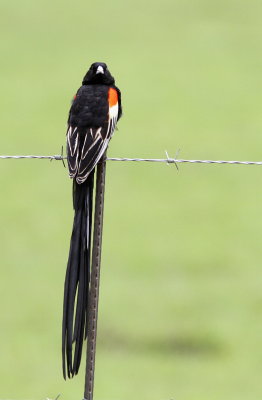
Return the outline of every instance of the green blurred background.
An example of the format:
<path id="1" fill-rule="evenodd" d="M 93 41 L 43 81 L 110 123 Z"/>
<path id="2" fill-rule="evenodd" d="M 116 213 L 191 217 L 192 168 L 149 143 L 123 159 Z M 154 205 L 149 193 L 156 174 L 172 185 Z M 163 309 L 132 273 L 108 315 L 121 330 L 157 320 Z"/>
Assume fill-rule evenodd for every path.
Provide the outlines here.
<path id="1" fill-rule="evenodd" d="M 262 359 L 262 305 L 261 238 L 262 168 L 254 166 L 180 165 L 180 169 L 163 164 L 107 163 L 107 176 L 95 395 L 99 400 L 222 400 L 260 399 L 262 395 L 261 373 Z M 66 122 L 71 99 L 90 64 L 95 61 L 106 61 L 123 94 L 124 116 L 110 146 L 109 156 L 164 158 L 166 149 L 172 157 L 180 147 L 182 158 L 262 160 L 262 130 L 262 50 L 261 1 L 251 0 L 163 0 L 101 1 L 35 0 L 14 1 L 0 0 L 1 90 L 1 121 L 0 154 L 57 154 L 65 142 Z M 61 395 L 62 400 L 81 399 L 83 395 L 84 365 L 75 380 L 63 382 L 61 368 L 61 320 L 63 284 L 72 224 L 71 183 L 61 163 L 36 160 L 1 160 L 0 165 L 1 202 L 0 225 L 1 250 L 0 277 L 0 398 L 36 400 Z"/>

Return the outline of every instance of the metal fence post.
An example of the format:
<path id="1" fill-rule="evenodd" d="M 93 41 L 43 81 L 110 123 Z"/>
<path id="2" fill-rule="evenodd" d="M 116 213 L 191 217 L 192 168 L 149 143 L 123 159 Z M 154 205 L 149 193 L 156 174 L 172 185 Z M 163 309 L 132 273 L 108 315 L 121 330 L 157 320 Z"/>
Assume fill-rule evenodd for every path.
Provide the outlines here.
<path id="1" fill-rule="evenodd" d="M 95 365 L 96 345 L 97 327 L 98 307 L 99 293 L 100 271 L 102 240 L 103 219 L 104 201 L 105 178 L 106 166 L 106 153 L 97 165 L 96 178 L 96 191 L 95 206 L 94 223 L 93 240 L 92 255 L 91 278 L 88 299 L 88 329 L 87 342 L 86 365 L 84 400 L 93 400 L 94 379 Z"/>

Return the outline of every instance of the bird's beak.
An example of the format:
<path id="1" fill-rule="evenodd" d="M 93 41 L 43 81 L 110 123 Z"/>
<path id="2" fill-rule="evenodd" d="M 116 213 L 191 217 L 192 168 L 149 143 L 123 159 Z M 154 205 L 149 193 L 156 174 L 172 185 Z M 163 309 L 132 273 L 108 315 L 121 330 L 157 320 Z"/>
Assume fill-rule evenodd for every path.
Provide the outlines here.
<path id="1" fill-rule="evenodd" d="M 99 74 L 100 73 L 104 74 L 104 70 L 102 66 L 98 66 L 97 69 L 96 74 Z"/>

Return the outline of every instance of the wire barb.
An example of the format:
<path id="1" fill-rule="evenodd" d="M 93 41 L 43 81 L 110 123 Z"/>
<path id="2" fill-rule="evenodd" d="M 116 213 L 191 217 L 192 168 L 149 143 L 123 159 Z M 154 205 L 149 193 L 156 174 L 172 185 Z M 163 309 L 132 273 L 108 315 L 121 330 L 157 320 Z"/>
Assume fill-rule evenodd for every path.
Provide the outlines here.
<path id="1" fill-rule="evenodd" d="M 166 158 L 167 166 L 169 166 L 170 162 L 170 160 L 167 150 L 165 150 Z"/>
<path id="2" fill-rule="evenodd" d="M 168 165 L 172 163 L 173 164 L 175 164 L 177 171 L 179 171 L 178 164 L 177 166 L 176 160 L 176 156 L 178 152 L 176 154 L 174 159 L 171 159 L 168 154 L 167 150 L 165 150 L 166 158 L 167 165 Z"/>
<path id="3" fill-rule="evenodd" d="M 180 152 L 180 148 L 179 148 L 176 153 L 175 156 L 175 158 L 176 160 Z M 178 173 L 179 171 L 179 169 L 177 163 L 175 163 Z"/>
<path id="4" fill-rule="evenodd" d="M 61 158 L 64 168 L 66 168 L 66 166 L 64 161 L 63 150 L 64 152 L 63 146 L 62 144 L 61 151 Z M 65 158 L 67 158 L 66 156 Z"/>

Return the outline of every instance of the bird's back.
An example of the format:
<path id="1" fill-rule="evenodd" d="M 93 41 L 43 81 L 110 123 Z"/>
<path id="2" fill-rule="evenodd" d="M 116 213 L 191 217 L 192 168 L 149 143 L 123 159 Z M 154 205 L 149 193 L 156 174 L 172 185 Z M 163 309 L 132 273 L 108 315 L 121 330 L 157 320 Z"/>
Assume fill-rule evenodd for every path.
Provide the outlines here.
<path id="1" fill-rule="evenodd" d="M 70 111 L 69 117 L 68 124 L 73 127 L 84 128 L 96 128 L 104 126 L 104 124 L 108 122 L 108 93 L 109 87 L 106 85 L 96 84 L 94 85 L 85 85 L 81 86 L 76 95 L 73 101 Z"/>

